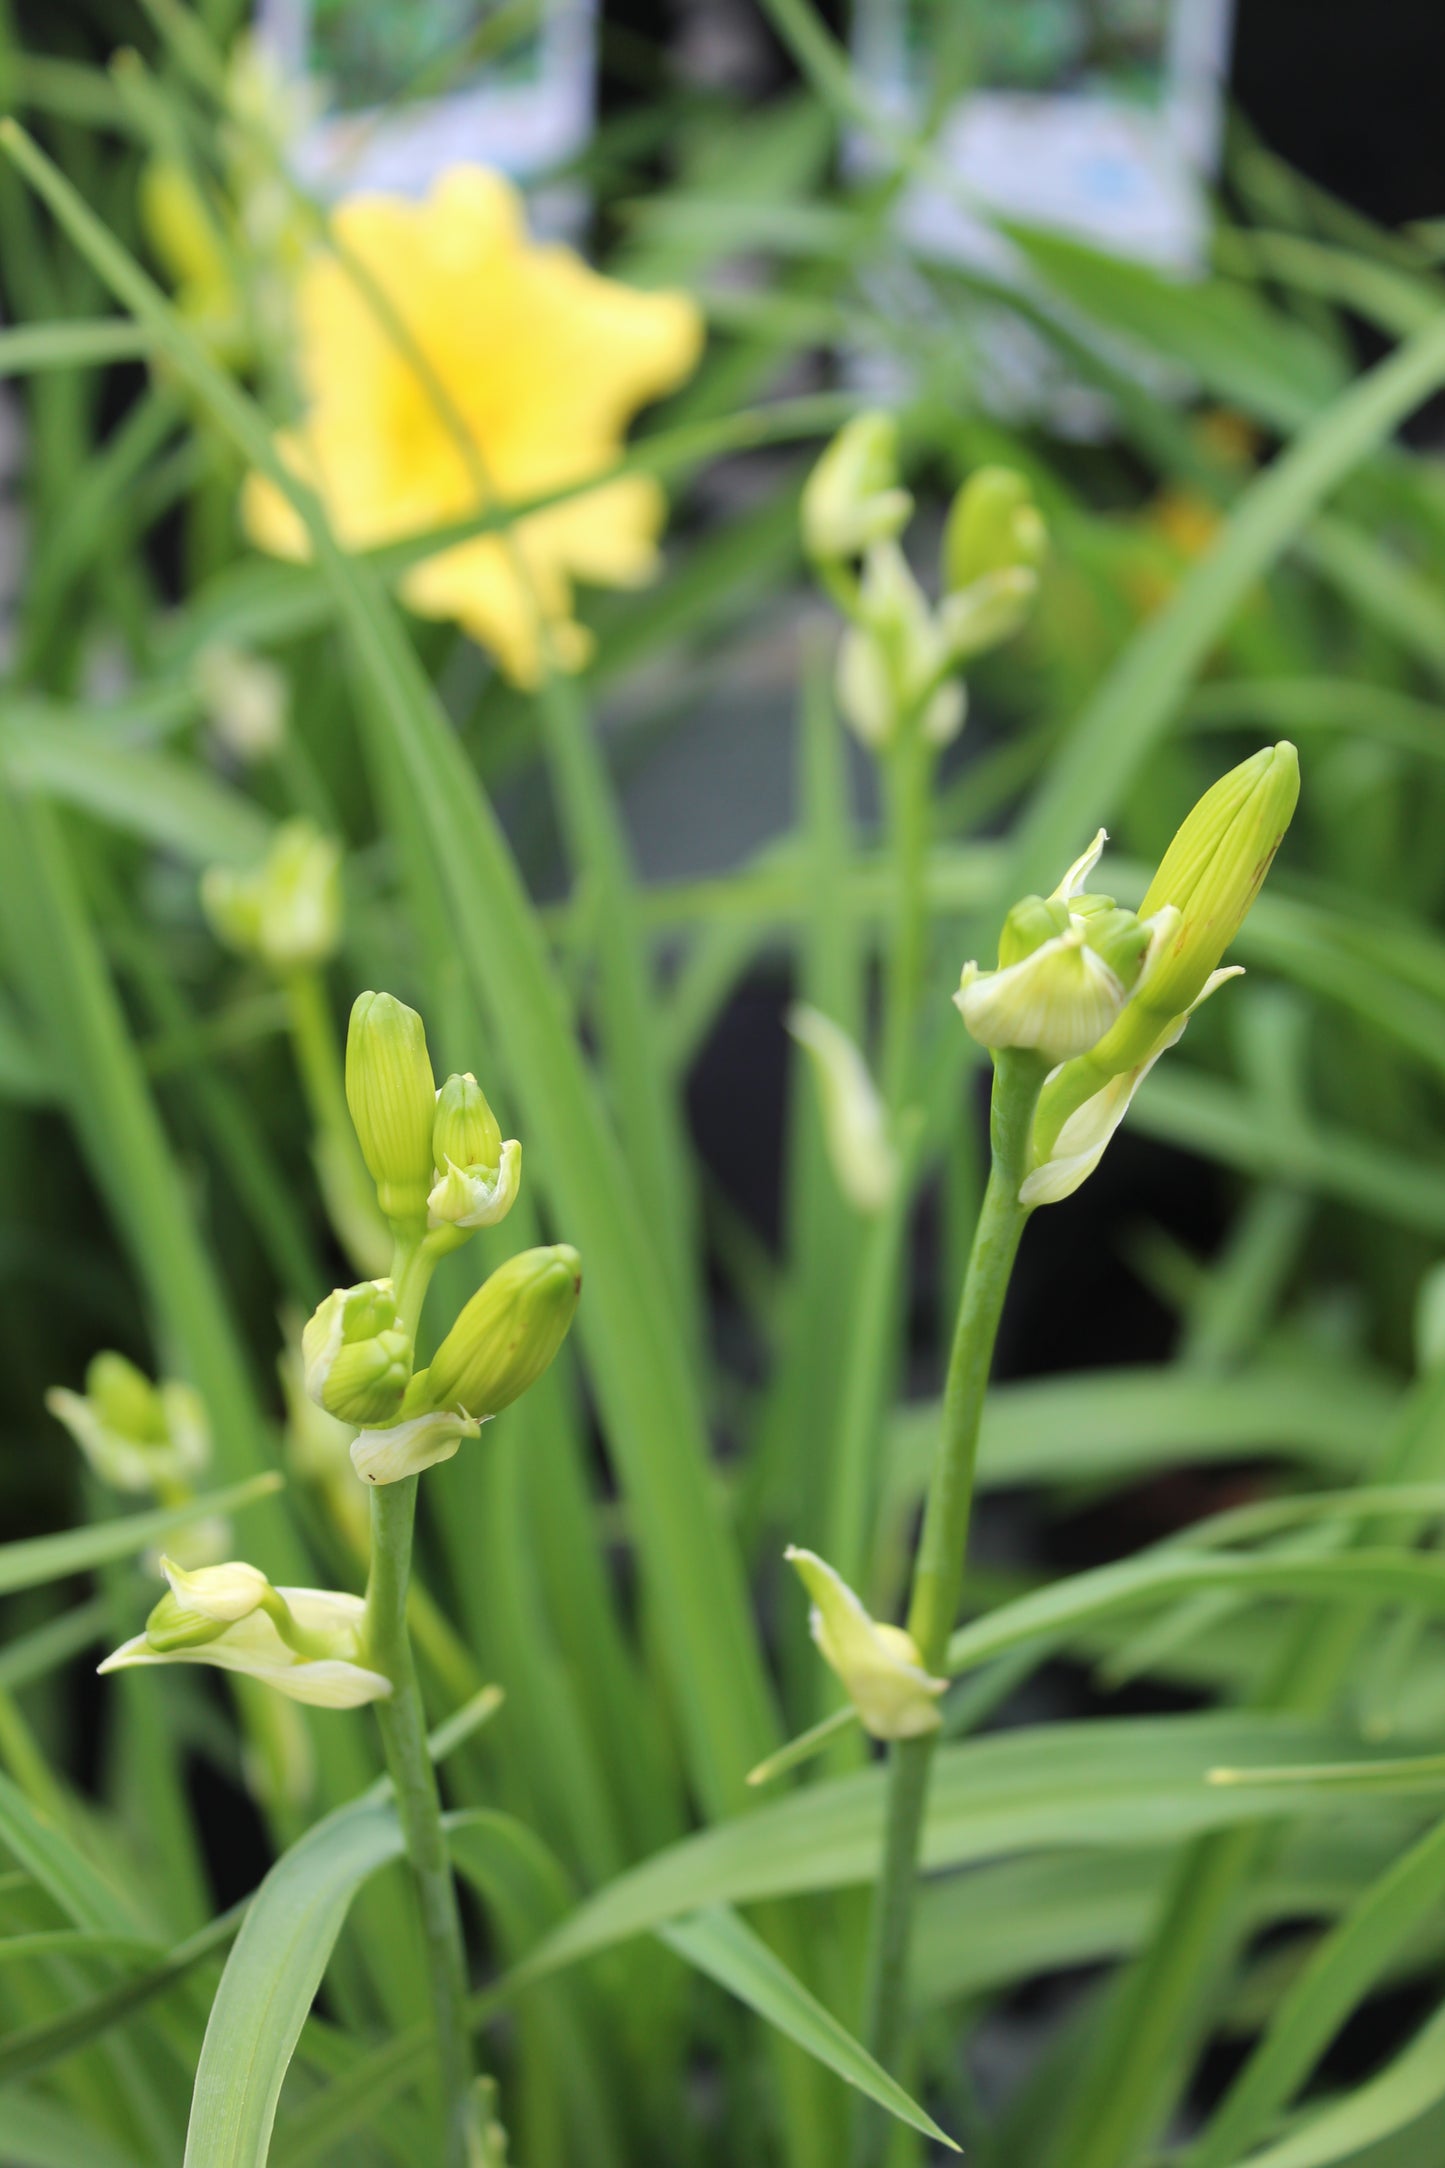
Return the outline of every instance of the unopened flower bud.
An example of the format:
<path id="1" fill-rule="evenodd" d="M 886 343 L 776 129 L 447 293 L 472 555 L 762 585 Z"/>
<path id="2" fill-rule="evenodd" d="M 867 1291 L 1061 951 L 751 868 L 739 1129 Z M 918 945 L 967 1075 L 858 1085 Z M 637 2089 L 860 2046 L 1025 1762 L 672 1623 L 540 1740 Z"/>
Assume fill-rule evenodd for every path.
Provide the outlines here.
<path id="1" fill-rule="evenodd" d="M 860 1213 L 872 1215 L 884 1209 L 895 1193 L 899 1175 L 898 1157 L 890 1139 L 883 1104 L 863 1056 L 853 1039 L 829 1018 L 808 1004 L 794 1004 L 787 1014 L 787 1029 L 811 1059 L 818 1085 L 825 1142 L 837 1184 L 848 1202 Z"/>
<path id="2" fill-rule="evenodd" d="M 219 866 L 210 868 L 201 879 L 201 901 L 216 937 L 235 952 L 255 958 L 279 976 L 328 960 L 338 945 L 341 919 L 339 846 L 305 819 L 282 824 L 263 863 L 245 872 Z"/>
<path id="3" fill-rule="evenodd" d="M 432 1136 L 434 1167 L 441 1172 L 450 1162 L 459 1166 L 497 1167 L 502 1144 L 500 1127 L 483 1092 L 472 1073 L 450 1075 L 437 1094 Z"/>
<path id="4" fill-rule="evenodd" d="M 1141 905 L 1141 917 L 1170 904 L 1180 912 L 1179 927 L 1151 977 L 1147 992 L 1149 1007 L 1163 1017 L 1179 1016 L 1195 1002 L 1244 922 L 1292 819 L 1299 793 L 1298 755 L 1293 744 L 1283 740 L 1244 761 L 1214 784 L 1197 803 L 1172 840 Z"/>
<path id="5" fill-rule="evenodd" d="M 1022 569 L 1035 574 L 1047 552 L 1047 529 L 1031 497 L 1028 480 L 1014 469 L 989 467 L 976 471 L 959 490 L 946 522 L 942 550 L 942 580 L 946 593 L 961 591 L 995 573 Z"/>
<path id="6" fill-rule="evenodd" d="M 499 1413 L 536 1382 L 553 1361 L 573 1321 L 581 1288 L 581 1261 L 577 1250 L 566 1244 L 520 1252 L 492 1274 L 469 1301 L 437 1351 L 426 1377 L 432 1407 L 458 1409 L 478 1420 Z"/>
<path id="7" fill-rule="evenodd" d="M 964 708 L 959 694 L 939 680 L 948 660 L 947 646 L 921 589 L 898 544 L 887 540 L 868 548 L 860 590 L 861 622 L 848 627 L 839 646 L 837 692 L 841 713 L 860 740 L 876 751 L 889 748 L 909 721 L 914 719 L 930 742 L 945 743 L 962 724 Z"/>
<path id="8" fill-rule="evenodd" d="M 376 1184 L 379 1204 L 386 1218 L 413 1225 L 425 1222 L 428 1193 L 433 1183 L 432 1133 L 436 1110 L 436 1090 L 421 1016 L 388 993 L 365 992 L 357 997 L 349 1023 L 345 1070 L 346 1096 L 366 1164 Z"/>
<path id="9" fill-rule="evenodd" d="M 805 550 L 813 561 L 834 562 L 858 556 L 871 544 L 898 535 L 912 512 L 912 496 L 897 484 L 896 453 L 897 428 L 893 416 L 883 412 L 868 412 L 849 420 L 826 448 L 805 485 L 801 506 L 801 524 Z"/>
<path id="10" fill-rule="evenodd" d="M 302 1355 L 306 1390 L 311 1399 L 337 1419 L 359 1426 L 388 1422 L 399 1411 L 411 1376 L 412 1350 L 409 1334 L 397 1324 L 397 1309 L 392 1281 L 383 1279 L 333 1291 L 318 1307 L 302 1332 Z"/>
<path id="11" fill-rule="evenodd" d="M 893 1740 L 914 1737 L 936 1730 L 942 1722 L 937 1703 L 949 1683 L 924 1671 L 918 1646 L 904 1628 L 874 1621 L 854 1592 L 827 1563 L 811 1551 L 789 1546 L 784 1555 L 798 1573 L 812 1599 L 809 1627 L 818 1650 L 841 1681 L 865 1729 L 879 1739 Z"/>
<path id="12" fill-rule="evenodd" d="M 495 1116 L 475 1078 L 469 1074 L 450 1076 L 438 1095 L 433 1135 L 433 1157 L 438 1176 L 428 1195 L 428 1222 L 431 1227 L 450 1226 L 463 1231 L 499 1222 L 511 1208 L 520 1185 L 521 1147 L 515 1139 L 503 1142 Z"/>
<path id="13" fill-rule="evenodd" d="M 1037 594 L 1037 576 L 1029 569 L 1011 568 L 988 574 L 964 590 L 944 596 L 938 612 L 938 624 L 942 639 L 953 661 L 959 665 L 1009 640 L 1022 628 Z"/>

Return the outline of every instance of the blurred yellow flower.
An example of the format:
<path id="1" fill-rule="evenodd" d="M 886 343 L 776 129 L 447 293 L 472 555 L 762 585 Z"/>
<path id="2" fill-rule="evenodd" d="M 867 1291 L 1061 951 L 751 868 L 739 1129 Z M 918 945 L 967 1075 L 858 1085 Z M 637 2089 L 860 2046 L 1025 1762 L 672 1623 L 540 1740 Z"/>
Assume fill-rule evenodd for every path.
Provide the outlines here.
<path id="1" fill-rule="evenodd" d="M 695 303 L 682 293 L 644 293 L 598 275 L 569 249 L 530 241 L 518 193 L 499 174 L 460 166 L 442 175 L 422 203 L 378 195 L 357 197 L 336 211 L 333 231 L 362 278 L 336 255 L 319 254 L 304 273 L 298 298 L 301 373 L 307 404 L 299 428 L 277 439 L 283 457 L 318 490 L 340 542 L 361 550 L 463 518 L 487 500 L 517 503 L 603 472 L 615 461 L 634 410 L 685 381 L 700 356 L 703 326 Z M 420 614 L 459 621 L 523 685 L 537 682 L 544 658 L 543 622 L 554 661 L 573 669 L 587 659 L 590 637 L 572 618 L 572 580 L 633 587 L 653 575 L 666 502 L 655 481 L 628 475 L 515 522 L 509 537 L 489 534 L 446 549 L 407 571 L 401 594 Z M 308 554 L 303 526 L 277 489 L 253 474 L 243 502 L 247 530 L 262 548 L 294 558 Z M 377 288 L 436 382 L 430 386 L 364 287 Z"/>

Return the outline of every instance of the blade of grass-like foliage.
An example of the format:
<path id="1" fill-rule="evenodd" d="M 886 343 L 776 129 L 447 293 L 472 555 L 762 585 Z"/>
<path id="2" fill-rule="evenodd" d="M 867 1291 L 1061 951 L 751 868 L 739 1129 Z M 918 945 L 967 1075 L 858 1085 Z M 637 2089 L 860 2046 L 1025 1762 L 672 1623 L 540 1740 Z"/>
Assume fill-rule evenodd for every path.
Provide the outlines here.
<path id="1" fill-rule="evenodd" d="M 87 811 L 118 830 L 138 837 L 201 867 L 218 861 L 247 866 L 265 855 L 273 823 L 250 801 L 195 765 L 145 749 L 115 744 L 113 735 L 47 718 L 33 727 L 0 711 L 0 772 L 10 789 L 47 796 Z"/>
<path id="2" fill-rule="evenodd" d="M 1414 1553 L 1358 1550 L 1342 1557 L 1185 1555 L 1178 1551 L 1118 1563 L 1066 1578 L 977 1619 L 951 1635 L 946 1668 L 955 1676 L 1036 1637 L 1064 1635 L 1071 1629 L 1153 1604 L 1214 1589 L 1244 1596 L 1318 1598 L 1343 1603 L 1406 1604 L 1445 1611 L 1445 1575 L 1434 1560 Z"/>
<path id="3" fill-rule="evenodd" d="M 1338 1744 L 1331 1761 L 1372 1760 L 1351 1736 L 1279 1716 L 1208 1716 L 1041 1726 L 944 1747 L 938 1757 L 924 1844 L 925 1867 L 935 1869 L 1066 1844 L 1133 1845 L 1168 1841 L 1263 1813 L 1327 1812 L 1324 1795 L 1305 1784 L 1268 1793 L 1268 1808 L 1241 1806 L 1239 1793 L 1205 1781 L 1211 1769 L 1277 1750 L 1284 1765 L 1320 1763 L 1311 1743 L 1332 1735 Z M 692 1837 L 650 1859 L 592 1897 L 520 1969 L 524 1980 L 700 1907 L 868 1882 L 876 1870 L 882 1825 L 883 1772 L 876 1768 L 801 1790 L 792 1797 Z"/>
<path id="4" fill-rule="evenodd" d="M 351 1903 L 363 1881 L 405 1849 L 399 1822 L 392 1805 L 360 1802 L 318 1823 L 276 1863 L 255 1893 L 217 1990 L 197 2070 L 185 2158 L 189 2168 L 261 2168 L 266 2159 L 280 2090 L 300 2033 Z"/>
<path id="5" fill-rule="evenodd" d="M 1222 279 L 1181 280 L 1060 234 L 1009 222 L 1004 228 L 1048 287 L 1106 328 L 1111 337 L 1133 339 L 1182 370 L 1213 395 L 1278 431 L 1292 432 L 1308 424 L 1345 389 L 1347 375 L 1332 351 L 1303 327 L 1261 303 L 1249 289 Z"/>
<path id="6" fill-rule="evenodd" d="M 1304 1785 L 1317 1790 L 1346 1794 L 1391 1794 L 1432 1793 L 1445 1785 L 1445 1754 L 1380 1758 L 1366 1766 L 1347 1763 L 1330 1763 L 1282 1769 L 1266 1765 L 1221 1766 L 1208 1772 L 1210 1784 L 1235 1789 L 1270 1790 L 1281 1784 Z"/>
<path id="7" fill-rule="evenodd" d="M 616 1141 L 573 1040 L 546 947 L 495 819 L 390 607 L 365 572 L 338 549 L 313 498 L 280 462 L 264 421 L 22 130 L 0 122 L 0 141 L 116 296 L 155 331 L 158 342 L 244 455 L 288 496 L 303 520 L 358 666 L 373 695 L 368 719 L 400 757 L 453 908 L 457 950 L 495 1023 L 555 1209 L 587 1260 L 590 1289 L 581 1324 L 611 1445 L 632 1504 L 643 1577 L 651 1587 L 676 1706 L 699 1791 L 715 1811 L 743 1802 L 745 1774 L 777 1734 L 735 1551 L 720 1528 L 706 1464 L 706 1437 L 666 1286 Z"/>
<path id="8" fill-rule="evenodd" d="M 76 2168 L 82 2161 L 89 2168 L 145 2168 L 141 2160 L 106 2131 L 60 2100 L 8 2087 L 0 2095 L 0 2123 L 8 2168 Z"/>
<path id="9" fill-rule="evenodd" d="M 1445 1823 L 1439 1824 L 1367 1890 L 1311 1956 L 1305 1968 L 1288 1989 L 1267 2030 L 1212 2117 L 1202 2139 L 1185 2153 L 1186 2168 L 1226 2168 L 1256 2142 L 1274 2114 L 1288 2103 L 1346 2019 L 1380 1979 L 1398 1949 L 1445 1898 Z"/>
<path id="10" fill-rule="evenodd" d="M 57 1825 L 43 1816 L 13 1781 L 0 1771 L 0 1842 L 76 1927 L 87 1932 L 131 1936 L 145 1928 L 133 1907 L 131 1894 L 115 1889 Z"/>
<path id="11" fill-rule="evenodd" d="M 1407 2048 L 1380 2073 L 1337 2102 L 1310 2117 L 1283 2139 L 1250 2156 L 1249 2168 L 1327 2168 L 1330 2163 L 1355 2159 L 1394 2134 L 1402 2131 L 1445 2098 L 1445 2009 L 1440 2009 L 1424 2025 Z"/>
<path id="12" fill-rule="evenodd" d="M 1000 904 L 1036 889 L 1055 864 L 1066 865 L 1080 829 L 1112 812 L 1171 719 L 1176 706 L 1246 594 L 1279 558 L 1326 497 L 1445 379 L 1445 320 L 1434 321 L 1341 395 L 1241 496 L 1214 548 L 1194 565 L 1170 601 L 1137 635 L 1064 737 L 1005 853 L 996 892 Z"/>
<path id="13" fill-rule="evenodd" d="M 921 1891 L 912 1963 L 913 1999 L 922 2007 L 1005 1988 L 1036 1976 L 1117 1956 L 1142 1942 L 1158 1905 L 1171 1859 L 1166 1847 L 1132 1851 L 1048 1854 L 976 1868 L 968 1873 L 935 1879 Z M 1291 1847 L 1251 1891 L 1252 1925 L 1335 1916 L 1351 1904 L 1388 1860 L 1392 1831 L 1353 1844 L 1327 1831 L 1310 1831 Z"/>
<path id="14" fill-rule="evenodd" d="M 107 1599 L 98 1597 L 69 1609 L 0 1648 L 0 1690 L 10 1694 L 57 1669 L 106 1636 L 113 1616 Z"/>
<path id="15" fill-rule="evenodd" d="M 1166 1461 L 1206 1461 L 1281 1456 L 1347 1473 L 1368 1462 L 1384 1429 L 1399 1413 L 1400 1397 L 1377 1373 L 1345 1367 L 1326 1373 L 1291 1363 L 1261 1362 L 1234 1377 L 1201 1377 L 1166 1366 L 1079 1373 L 996 1385 L 988 1395 L 980 1440 L 980 1479 L 991 1486 L 1127 1478 Z M 894 1496 L 901 1500 L 922 1493 L 940 1419 L 936 1403 L 914 1404 L 894 1416 L 888 1458 Z"/>
<path id="16" fill-rule="evenodd" d="M 82 368 L 145 356 L 151 351 L 152 339 L 144 329 L 128 319 L 101 319 L 93 322 L 76 321 L 16 326 L 0 331 L 0 377 L 63 368 Z"/>
<path id="17" fill-rule="evenodd" d="M 168 1535 L 212 1515 L 229 1515 L 272 1496 L 285 1486 L 281 1474 L 270 1471 L 227 1488 L 195 1498 L 181 1506 L 148 1510 L 92 1525 L 0 1545 L 0 1594 L 7 1594 L 87 1571 L 114 1560 L 135 1556 Z"/>
<path id="18" fill-rule="evenodd" d="M 842 2024 L 804 1988 L 772 1952 L 729 1906 L 703 1908 L 660 1929 L 660 1939 L 672 1950 L 746 2004 L 770 2024 L 901 2121 L 957 2152 L 958 2146 L 867 2053 Z"/>
<path id="19" fill-rule="evenodd" d="M 1180 1061 L 1151 1075 L 1131 1108 L 1130 1120 L 1137 1131 L 1218 1159 L 1246 1173 L 1284 1181 L 1438 1239 L 1445 1238 L 1445 1171 L 1331 1124 L 1312 1124 L 1306 1129 L 1255 1098 Z"/>
<path id="20" fill-rule="evenodd" d="M 1393 688 L 1368 682 L 1306 677 L 1226 679 L 1199 687 L 1190 700 L 1184 718 L 1191 726 L 1207 729 L 1282 731 L 1308 737 L 1312 732 L 1356 734 L 1373 737 L 1431 762 L 1445 761 L 1445 708 Z"/>

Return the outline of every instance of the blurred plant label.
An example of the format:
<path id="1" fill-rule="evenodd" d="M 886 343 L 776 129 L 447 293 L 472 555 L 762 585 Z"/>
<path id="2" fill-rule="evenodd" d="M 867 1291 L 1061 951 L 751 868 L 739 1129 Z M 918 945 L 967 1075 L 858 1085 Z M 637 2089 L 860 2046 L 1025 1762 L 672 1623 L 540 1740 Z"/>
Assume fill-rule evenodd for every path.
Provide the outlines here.
<path id="1" fill-rule="evenodd" d="M 257 30 L 289 79 L 309 86 L 318 116 L 298 147 L 297 167 L 304 181 L 333 199 L 362 188 L 423 195 L 438 173 L 459 162 L 484 163 L 527 185 L 551 173 L 583 149 L 593 130 L 595 95 L 595 0 L 259 0 Z M 558 188 L 533 199 L 534 218 L 544 225 L 565 223 L 577 192 Z"/>
<path id="2" fill-rule="evenodd" d="M 967 264 L 1022 288 L 1030 283 L 1017 251 L 994 222 L 1010 221 L 1058 233 L 1162 270 L 1186 275 L 1203 267 L 1208 218 L 1204 184 L 1217 159 L 1233 0 L 969 0 L 856 0 L 854 49 L 859 68 L 882 102 L 910 125 L 935 120 L 934 152 L 957 186 L 918 182 L 907 191 L 899 213 L 903 232 L 920 256 Z M 1078 406 L 1084 421 L 1082 387 L 1061 389 L 1041 347 L 1031 370 L 1027 349 L 1037 342 L 1017 318 L 1000 313 L 996 375 L 1010 382 L 1012 405 Z M 860 142 L 855 155 L 864 170 L 876 162 L 876 150 Z"/>

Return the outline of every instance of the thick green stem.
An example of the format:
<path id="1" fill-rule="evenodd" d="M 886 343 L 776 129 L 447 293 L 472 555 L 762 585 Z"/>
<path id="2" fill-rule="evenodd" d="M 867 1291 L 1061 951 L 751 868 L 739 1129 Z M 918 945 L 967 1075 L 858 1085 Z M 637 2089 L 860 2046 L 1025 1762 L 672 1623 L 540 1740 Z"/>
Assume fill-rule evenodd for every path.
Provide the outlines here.
<path id="1" fill-rule="evenodd" d="M 440 1803 L 406 1623 L 407 1593 L 418 1478 L 413 1476 L 371 1491 L 372 1553 L 366 1612 L 367 1660 L 392 1680 L 393 1695 L 375 1705 L 419 1901 L 432 1997 L 445 2136 L 444 2168 L 466 2168 L 471 2100 L 471 2063 L 466 2022 L 466 1963 L 460 1914 L 442 1825 Z"/>
<path id="2" fill-rule="evenodd" d="M 980 1420 L 1000 1317 L 1027 1211 L 1019 1202 L 1019 1189 L 1027 1166 L 1028 1132 L 1047 1064 L 1030 1053 L 1002 1051 L 997 1056 L 991 1120 L 992 1164 L 959 1307 L 944 1397 L 942 1432 L 930 1482 L 907 1622 L 926 1670 L 940 1672 L 961 1598 Z M 908 1952 L 924 1812 L 937 1732 L 895 1744 L 890 1766 L 883 1858 L 875 1898 L 866 1995 L 865 2038 L 872 2052 L 888 2067 L 895 2062 L 905 2017 Z M 866 2114 L 860 2124 L 862 2159 L 876 2156 L 881 2125 Z"/>

